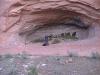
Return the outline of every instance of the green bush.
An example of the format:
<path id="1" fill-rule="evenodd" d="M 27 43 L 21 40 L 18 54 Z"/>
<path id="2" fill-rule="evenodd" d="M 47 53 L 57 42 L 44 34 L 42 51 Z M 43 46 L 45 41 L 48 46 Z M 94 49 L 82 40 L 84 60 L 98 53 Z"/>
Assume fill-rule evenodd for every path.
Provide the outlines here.
<path id="1" fill-rule="evenodd" d="M 37 69 L 34 67 L 30 68 L 30 69 L 28 73 L 28 75 L 38 75 Z"/>
<path id="2" fill-rule="evenodd" d="M 72 33 L 72 34 L 71 36 L 70 32 L 66 33 L 65 32 L 65 37 L 63 38 L 68 39 L 74 39 L 72 40 L 78 39 L 76 35 L 76 32 Z"/>
<path id="3" fill-rule="evenodd" d="M 71 39 L 72 37 L 70 33 L 69 31 L 69 33 L 65 33 L 65 37 L 63 38 L 67 39 Z"/>
<path id="4" fill-rule="evenodd" d="M 73 32 L 72 34 L 72 38 L 70 39 L 74 39 L 72 40 L 77 39 L 79 38 L 76 36 L 76 32 Z"/>

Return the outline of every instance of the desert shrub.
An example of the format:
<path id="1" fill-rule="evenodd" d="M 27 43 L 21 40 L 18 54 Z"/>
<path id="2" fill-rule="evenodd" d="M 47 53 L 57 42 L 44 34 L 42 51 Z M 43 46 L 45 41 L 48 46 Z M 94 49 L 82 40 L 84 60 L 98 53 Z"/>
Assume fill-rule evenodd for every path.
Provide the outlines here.
<path id="1" fill-rule="evenodd" d="M 23 59 L 28 59 L 29 55 L 29 54 L 26 53 L 28 52 L 23 51 L 21 55 L 20 53 L 20 57 Z"/>
<path id="2" fill-rule="evenodd" d="M 21 56 L 21 54 L 19 53 L 17 54 L 16 55 L 15 53 L 14 58 L 20 58 Z"/>
<path id="3" fill-rule="evenodd" d="M 67 39 L 71 39 L 74 40 L 79 38 L 76 36 L 76 32 L 73 32 L 71 36 L 70 32 L 67 33 L 66 32 L 64 38 Z"/>
<path id="4" fill-rule="evenodd" d="M 0 60 L 4 59 L 3 58 L 2 54 L 1 56 L 0 54 Z"/>
<path id="5" fill-rule="evenodd" d="M 10 75 L 18 75 L 18 72 L 16 70 L 12 70 L 7 74 Z"/>
<path id="6" fill-rule="evenodd" d="M 96 59 L 100 59 L 100 53 L 96 52 L 92 52 L 91 54 L 91 58 Z"/>
<path id="7" fill-rule="evenodd" d="M 5 54 L 4 57 L 7 58 L 13 58 L 13 55 L 9 54 Z"/>
<path id="8" fill-rule="evenodd" d="M 31 67 L 29 70 L 28 75 L 38 75 L 37 69 L 35 67 Z"/>
<path id="9" fill-rule="evenodd" d="M 63 38 L 67 39 L 71 39 L 72 37 L 70 33 L 70 32 L 66 33 L 65 32 L 65 37 Z"/>
<path id="10" fill-rule="evenodd" d="M 51 35 L 48 36 L 48 40 L 51 41 L 53 37 L 52 33 Z"/>
<path id="11" fill-rule="evenodd" d="M 79 56 L 78 53 L 74 52 L 68 52 L 68 57 L 75 57 Z"/>
<path id="12" fill-rule="evenodd" d="M 76 32 L 73 32 L 71 38 L 71 39 L 75 40 L 73 39 L 78 39 L 77 35 L 76 37 Z"/>
<path id="13" fill-rule="evenodd" d="M 63 33 L 61 33 L 61 37 L 64 38 L 65 36 L 65 34 Z"/>

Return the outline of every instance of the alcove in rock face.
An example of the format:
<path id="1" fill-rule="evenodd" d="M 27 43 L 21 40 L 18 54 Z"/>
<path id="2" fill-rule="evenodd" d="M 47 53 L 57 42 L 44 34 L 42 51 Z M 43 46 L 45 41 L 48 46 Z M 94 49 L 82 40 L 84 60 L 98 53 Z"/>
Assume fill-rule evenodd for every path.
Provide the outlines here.
<path id="1" fill-rule="evenodd" d="M 54 21 L 54 19 L 52 20 L 50 20 L 44 24 L 35 26 L 31 26 L 34 25 L 34 21 L 33 23 L 26 23 L 26 25 L 31 25 L 30 26 L 28 29 L 30 30 L 27 30 L 27 26 L 26 26 L 23 28 L 25 30 L 21 30 L 19 33 L 19 34 L 22 38 L 24 37 L 26 41 L 30 42 L 31 43 L 41 43 L 41 44 L 46 42 L 50 44 L 55 44 L 63 42 L 69 43 L 70 42 L 82 40 L 88 39 L 91 35 L 90 33 L 91 31 L 91 27 L 87 24 L 85 24 L 87 23 L 83 21 L 85 20 L 81 20 L 83 19 L 79 17 L 81 16 L 75 15 L 75 14 L 74 12 L 74 16 L 70 16 L 68 15 L 67 17 L 63 17 L 59 18 L 60 20 L 59 22 L 58 19 L 57 15 L 58 16 L 57 14 L 56 18 L 57 17 Z M 42 19 L 40 20 L 43 20 L 45 19 L 45 17 Z M 54 13 L 56 14 L 56 10 Z M 65 15 L 67 14 L 63 15 L 63 16 L 67 16 Z M 26 27 L 26 31 L 24 28 Z M 60 15 L 60 17 L 62 13 L 63 14 L 62 12 Z M 57 11 L 58 13 L 58 10 Z M 49 16 L 49 13 L 48 14 Z"/>
<path id="2" fill-rule="evenodd" d="M 45 40 L 45 36 L 49 37 L 48 38 L 48 41 L 51 42 L 55 39 L 58 39 L 60 41 L 67 41 L 65 42 L 71 41 L 69 42 L 74 41 L 85 39 L 89 37 L 89 30 L 87 29 L 82 28 L 84 29 L 80 28 L 79 28 L 76 26 L 61 25 L 54 25 L 52 26 L 44 27 L 37 30 L 31 34 L 32 35 L 27 36 L 27 39 L 34 43 L 41 43 Z"/>

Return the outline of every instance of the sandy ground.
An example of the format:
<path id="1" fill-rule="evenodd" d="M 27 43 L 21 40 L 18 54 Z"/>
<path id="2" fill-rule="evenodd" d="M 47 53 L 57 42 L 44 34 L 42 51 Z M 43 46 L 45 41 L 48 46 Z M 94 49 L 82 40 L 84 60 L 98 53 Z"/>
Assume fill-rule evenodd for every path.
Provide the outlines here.
<path id="1" fill-rule="evenodd" d="M 84 40 L 75 42 L 65 43 L 61 43 L 47 46 L 43 47 L 45 46 L 42 46 L 42 44 L 29 44 L 25 45 L 25 44 L 18 42 L 14 42 L 11 38 L 12 44 L 11 42 L 9 43 L 5 43 L 0 45 L 0 53 L 2 54 L 9 53 L 13 53 L 14 54 L 19 53 L 23 51 L 27 51 L 25 52 L 35 55 L 66 55 L 68 51 L 76 52 L 80 55 L 84 55 L 82 56 L 87 55 L 89 55 L 92 51 L 95 52 L 95 51 L 100 52 L 100 42 L 99 44 L 100 39 L 99 38 L 95 38 L 93 39 L 89 39 L 88 41 L 88 39 L 84 41 Z"/>

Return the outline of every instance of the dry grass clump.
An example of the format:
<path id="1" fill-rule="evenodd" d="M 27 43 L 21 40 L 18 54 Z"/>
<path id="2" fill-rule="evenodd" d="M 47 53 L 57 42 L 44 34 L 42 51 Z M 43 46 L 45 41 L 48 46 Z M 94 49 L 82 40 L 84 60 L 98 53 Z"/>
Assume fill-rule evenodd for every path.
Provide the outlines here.
<path id="1" fill-rule="evenodd" d="M 100 53 L 96 52 L 92 52 L 91 54 L 91 58 L 96 59 L 100 59 Z"/>

